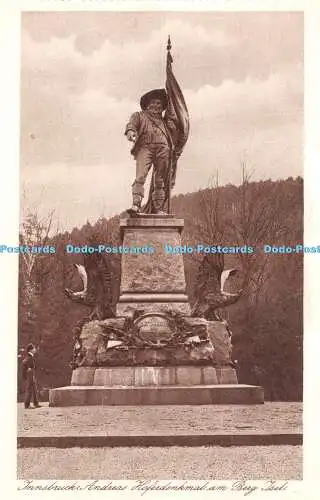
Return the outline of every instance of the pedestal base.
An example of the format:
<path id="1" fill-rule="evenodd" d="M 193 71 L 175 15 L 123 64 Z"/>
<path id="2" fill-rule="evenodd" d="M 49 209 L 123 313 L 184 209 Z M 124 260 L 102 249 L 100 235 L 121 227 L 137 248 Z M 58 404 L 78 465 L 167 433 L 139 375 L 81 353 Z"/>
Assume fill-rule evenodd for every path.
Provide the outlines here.
<path id="1" fill-rule="evenodd" d="M 50 406 L 113 405 L 184 405 L 193 404 L 197 405 L 218 404 L 259 404 L 264 402 L 264 393 L 262 387 L 238 384 L 235 369 L 227 366 L 215 367 L 209 366 L 144 367 L 140 366 L 130 367 L 85 367 L 74 369 L 70 386 L 50 390 L 49 401 Z"/>
<path id="2" fill-rule="evenodd" d="M 264 400 L 263 388 L 256 386 L 236 384 L 221 385 L 168 386 L 146 387 L 128 387 L 124 388 L 118 387 L 92 386 L 71 386 L 50 390 L 49 401 L 49 406 L 59 406 L 106 405 L 110 406 L 121 405 L 127 406 L 138 405 L 199 405 L 222 404 L 238 404 L 242 405 L 255 404 L 262 404 Z"/>
<path id="3" fill-rule="evenodd" d="M 210 366 L 167 366 L 163 367 L 151 366 L 134 366 L 130 367 L 124 366 L 121 367 L 117 366 L 111 368 L 103 367 L 79 367 L 73 371 L 71 382 L 71 386 L 94 386 L 117 387 L 138 387 L 151 386 L 155 387 L 172 385 L 182 386 L 228 384 L 237 384 L 237 377 L 235 369 L 227 366 L 219 367 Z"/>

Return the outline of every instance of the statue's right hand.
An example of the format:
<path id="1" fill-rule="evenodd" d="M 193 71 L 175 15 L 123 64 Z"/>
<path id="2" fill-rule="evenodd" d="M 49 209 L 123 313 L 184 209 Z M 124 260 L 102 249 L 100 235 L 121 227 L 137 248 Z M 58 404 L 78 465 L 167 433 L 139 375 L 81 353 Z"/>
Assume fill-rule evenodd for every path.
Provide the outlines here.
<path id="1" fill-rule="evenodd" d="M 132 142 L 135 142 L 136 138 L 136 135 L 134 131 L 130 130 L 129 130 L 126 135 L 128 140 Z"/>

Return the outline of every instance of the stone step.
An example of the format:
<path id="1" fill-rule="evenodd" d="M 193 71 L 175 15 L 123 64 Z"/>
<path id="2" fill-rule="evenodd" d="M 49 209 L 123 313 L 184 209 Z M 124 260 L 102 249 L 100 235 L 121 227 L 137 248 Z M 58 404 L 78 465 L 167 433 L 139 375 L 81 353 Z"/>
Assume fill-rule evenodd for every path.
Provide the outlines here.
<path id="1" fill-rule="evenodd" d="M 83 447 L 87 448 L 94 447 L 156 447 L 179 446 L 193 447 L 206 446 L 241 446 L 302 445 L 303 440 L 302 433 L 286 432 L 276 432 L 272 433 L 256 432 L 252 433 L 232 433 L 188 434 L 171 434 L 119 435 L 65 435 L 57 436 L 53 435 L 31 436 L 18 436 L 18 448 L 30 448 L 45 447 L 60 448 Z"/>
<path id="2" fill-rule="evenodd" d="M 138 405 L 197 405 L 220 404 L 262 404 L 264 401 L 264 392 L 262 387 L 240 384 L 220 384 L 218 385 L 167 386 L 160 386 L 156 387 L 152 386 L 138 387 L 129 386 L 125 387 L 117 386 L 68 386 L 50 390 L 49 397 L 49 406 L 71 406 L 94 405 L 106 405 L 110 406 L 121 405 L 127 406 Z"/>

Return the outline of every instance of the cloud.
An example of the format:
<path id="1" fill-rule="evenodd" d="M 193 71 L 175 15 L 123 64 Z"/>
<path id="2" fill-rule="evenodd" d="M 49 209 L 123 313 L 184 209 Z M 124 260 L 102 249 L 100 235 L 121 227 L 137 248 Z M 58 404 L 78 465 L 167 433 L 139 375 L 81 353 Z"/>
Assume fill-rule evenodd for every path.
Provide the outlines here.
<path id="1" fill-rule="evenodd" d="M 216 47 L 226 47 L 236 42 L 230 37 L 226 37 L 220 29 L 211 33 L 200 25 L 196 25 L 178 20 L 174 20 L 164 23 L 161 27 L 150 32 L 147 37 L 142 40 L 128 39 L 120 43 L 115 43 L 106 38 L 99 47 L 89 57 L 82 51 L 76 50 L 79 45 L 78 38 L 73 34 L 64 38 L 53 37 L 40 43 L 35 41 L 27 30 L 23 29 L 22 58 L 22 66 L 23 74 L 39 83 L 43 82 L 44 86 L 54 92 L 61 89 L 77 92 L 83 92 L 87 87 L 102 88 L 108 93 L 118 97 L 125 95 L 136 100 L 139 95 L 153 86 L 157 87 L 164 83 L 165 67 L 165 44 L 169 33 L 174 33 L 178 43 L 173 47 L 177 54 L 175 58 L 175 64 L 178 70 L 180 65 L 183 73 L 190 70 L 189 65 L 191 60 L 197 60 L 200 53 L 204 54 Z M 186 60 L 178 53 L 182 49 L 187 56 Z"/>
<path id="2" fill-rule="evenodd" d="M 204 125 L 213 120 L 223 122 L 229 121 L 231 123 L 245 121 L 257 124 L 257 120 L 262 126 L 264 119 L 266 124 L 271 117 L 273 126 L 277 126 L 277 120 L 287 119 L 286 114 L 302 114 L 303 98 L 302 92 L 303 84 L 303 73 L 301 65 L 283 67 L 282 72 L 270 74 L 265 80 L 255 79 L 250 76 L 241 82 L 226 80 L 219 86 L 206 85 L 194 91 L 187 91 L 186 96 L 193 119 L 201 121 Z"/>
<path id="3" fill-rule="evenodd" d="M 88 220 L 94 223 L 100 216 L 110 216 L 122 211 L 131 204 L 131 189 L 130 185 L 134 176 L 134 165 L 129 163 L 117 168 L 112 164 L 108 165 L 93 165 L 89 166 L 81 165 L 71 166 L 63 164 L 40 165 L 37 170 L 22 171 L 20 180 L 21 184 L 21 191 L 25 193 L 25 203 L 31 207 L 36 207 L 41 214 L 49 213 L 53 208 L 55 219 L 60 221 L 62 228 L 80 226 Z"/>

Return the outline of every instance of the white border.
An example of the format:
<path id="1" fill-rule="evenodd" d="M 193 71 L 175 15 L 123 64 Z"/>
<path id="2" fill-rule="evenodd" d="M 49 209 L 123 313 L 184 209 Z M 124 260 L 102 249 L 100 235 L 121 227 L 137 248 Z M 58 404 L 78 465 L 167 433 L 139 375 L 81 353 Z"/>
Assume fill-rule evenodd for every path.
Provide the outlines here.
<path id="1" fill-rule="evenodd" d="M 17 1 L 13 0 L 0 3 L 0 56 L 2 70 L 0 80 L 0 133 L 2 177 L 0 197 L 0 239 L 4 242 L 17 243 L 18 218 L 19 126 L 19 69 L 20 11 L 38 11 L 141 10 L 173 10 L 196 11 L 212 10 L 221 11 L 276 11 L 297 10 L 305 12 L 305 207 L 305 241 L 307 245 L 320 244 L 319 218 L 320 210 L 320 160 L 319 148 L 320 84 L 319 69 L 320 5 L 318 1 L 282 0 L 280 5 L 279 0 L 220 0 L 212 1 L 200 0 L 160 1 L 88 0 L 41 0 Z M 320 383 L 317 363 L 319 359 L 319 317 L 317 313 L 319 299 L 320 267 L 319 257 L 311 255 L 305 258 L 304 346 L 305 438 L 305 460 L 304 481 L 299 483 L 292 482 L 293 491 L 281 494 L 288 498 L 296 498 L 298 492 L 305 498 L 317 498 L 318 457 L 319 443 L 317 400 Z M 16 412 L 15 408 L 16 384 L 16 367 L 17 285 L 18 265 L 17 258 L 11 255 L 0 255 L 0 291 L 1 325 L 3 344 L 2 382 L 1 445 L 1 472 L 8 488 L 9 498 L 22 495 L 16 492 L 16 447 Z M 152 498 L 163 498 L 163 493 L 153 493 Z M 179 497 L 189 498 L 190 494 L 179 493 Z M 74 497 L 74 493 L 63 493 L 70 496 Z M 114 496 L 109 492 L 108 499 Z"/>

